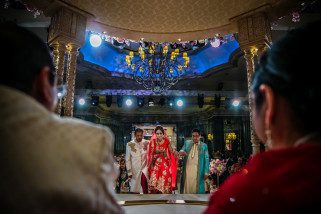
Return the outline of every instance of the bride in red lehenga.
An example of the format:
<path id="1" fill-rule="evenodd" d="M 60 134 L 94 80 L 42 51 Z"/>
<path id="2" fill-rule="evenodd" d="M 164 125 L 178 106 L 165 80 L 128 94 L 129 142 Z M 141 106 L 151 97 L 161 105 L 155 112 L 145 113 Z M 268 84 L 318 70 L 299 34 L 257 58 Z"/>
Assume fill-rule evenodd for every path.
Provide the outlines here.
<path id="1" fill-rule="evenodd" d="M 148 185 L 149 193 L 159 193 L 170 194 L 176 185 L 177 164 L 176 161 L 177 152 L 172 149 L 169 139 L 165 135 L 164 128 L 158 125 L 155 129 L 154 134 L 148 145 L 147 165 L 148 167 L 149 183 Z"/>

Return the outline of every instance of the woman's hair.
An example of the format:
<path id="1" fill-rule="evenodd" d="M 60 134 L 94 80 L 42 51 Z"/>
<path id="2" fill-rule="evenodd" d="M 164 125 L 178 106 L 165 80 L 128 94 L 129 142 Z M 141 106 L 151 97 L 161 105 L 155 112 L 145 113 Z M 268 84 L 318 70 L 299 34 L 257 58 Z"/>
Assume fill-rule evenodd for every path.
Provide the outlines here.
<path id="1" fill-rule="evenodd" d="M 318 31 L 321 27 L 321 22 L 320 20 L 288 32 L 286 36 L 274 44 L 270 50 L 262 55 L 261 59 L 256 71 L 253 76 L 252 89 L 255 96 L 255 103 L 258 110 L 262 105 L 265 96 L 259 92 L 259 88 L 261 84 L 269 85 L 274 92 L 285 99 L 291 108 L 294 117 L 306 131 L 311 131 L 320 130 L 320 108 L 317 104 L 318 100 L 321 100 L 321 86 L 318 76 L 321 60 L 319 52 L 321 51 L 321 42 L 314 39 L 318 35 Z"/>
<path id="2" fill-rule="evenodd" d="M 155 128 L 155 132 L 156 134 L 157 130 L 161 130 L 162 133 L 165 134 L 164 128 L 162 126 L 158 126 Z"/>

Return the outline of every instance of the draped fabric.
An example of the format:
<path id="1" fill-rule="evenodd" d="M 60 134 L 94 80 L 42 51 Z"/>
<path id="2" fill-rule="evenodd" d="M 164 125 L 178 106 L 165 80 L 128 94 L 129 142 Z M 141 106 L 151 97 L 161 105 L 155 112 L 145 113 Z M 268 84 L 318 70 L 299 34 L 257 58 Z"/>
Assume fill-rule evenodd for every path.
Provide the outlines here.
<path id="1" fill-rule="evenodd" d="M 147 164 L 148 168 L 149 182 L 149 193 L 155 193 L 158 191 L 162 193 L 171 193 L 176 184 L 177 165 L 175 155 L 174 157 L 173 151 L 170 145 L 170 141 L 166 137 L 163 143 L 161 144 L 156 143 L 156 139 L 152 138 L 148 146 Z"/>

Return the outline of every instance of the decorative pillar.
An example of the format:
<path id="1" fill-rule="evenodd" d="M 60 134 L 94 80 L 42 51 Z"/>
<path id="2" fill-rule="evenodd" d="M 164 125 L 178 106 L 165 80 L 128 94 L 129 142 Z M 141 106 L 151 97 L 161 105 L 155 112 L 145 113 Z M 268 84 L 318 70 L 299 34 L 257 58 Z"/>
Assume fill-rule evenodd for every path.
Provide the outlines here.
<path id="1" fill-rule="evenodd" d="M 78 49 L 81 47 L 85 40 L 85 34 L 87 17 L 81 13 L 75 9 L 75 10 L 61 6 L 56 9 L 50 14 L 52 18 L 48 36 L 48 42 L 53 48 L 54 57 L 54 61 L 56 66 L 57 78 L 57 84 L 66 84 L 67 88 L 67 95 L 63 100 L 59 102 L 56 111 L 57 115 L 68 116 L 73 116 L 74 95 L 75 85 L 76 69 L 76 65 L 78 53 Z M 68 57 L 66 62 L 65 58 L 66 53 Z"/>
<path id="2" fill-rule="evenodd" d="M 54 48 L 53 53 L 53 54 L 56 71 L 57 85 L 61 85 L 64 84 L 64 69 L 65 61 L 66 47 L 65 43 L 56 41 L 56 42 L 50 45 Z M 58 115 L 61 115 L 62 100 L 59 100 L 55 111 Z"/>
<path id="3" fill-rule="evenodd" d="M 265 50 L 270 47 L 271 41 L 271 31 L 270 24 L 266 15 L 263 11 L 249 15 L 243 15 L 237 19 L 238 28 L 239 30 L 239 41 L 240 47 L 244 52 L 244 56 L 246 61 L 247 69 L 248 92 L 249 96 L 250 128 L 251 140 L 252 148 L 252 153 L 255 154 L 260 152 L 259 140 L 254 130 L 253 123 L 252 105 L 253 101 L 250 95 L 252 82 L 252 77 L 255 71 L 256 60 L 254 58 L 259 59 Z"/>
<path id="4" fill-rule="evenodd" d="M 250 49 L 252 50 L 248 50 L 244 51 L 245 55 L 244 56 L 246 60 L 247 68 L 247 74 L 249 101 L 249 106 L 250 126 L 250 135 L 252 146 L 252 153 L 255 154 L 260 152 L 260 149 L 259 140 L 254 130 L 253 121 L 253 115 L 252 111 L 253 101 L 252 97 L 250 95 L 251 91 L 252 79 L 253 74 L 255 70 L 254 56 L 256 55 L 257 51 L 257 49 Z"/>
<path id="5" fill-rule="evenodd" d="M 67 116 L 73 116 L 74 98 L 75 85 L 76 71 L 76 66 L 78 53 L 79 46 L 73 44 L 69 44 L 67 47 L 68 52 L 67 71 L 66 81 L 67 91 L 66 97 L 65 97 L 64 101 L 65 110 L 64 115 Z"/>

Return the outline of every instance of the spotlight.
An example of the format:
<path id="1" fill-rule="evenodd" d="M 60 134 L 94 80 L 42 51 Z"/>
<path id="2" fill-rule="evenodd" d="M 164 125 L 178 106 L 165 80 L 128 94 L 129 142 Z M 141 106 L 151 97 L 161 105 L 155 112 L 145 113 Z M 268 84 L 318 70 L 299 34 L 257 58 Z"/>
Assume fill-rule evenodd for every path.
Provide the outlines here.
<path id="1" fill-rule="evenodd" d="M 90 43 L 92 47 L 99 47 L 101 45 L 102 41 L 101 37 L 99 35 L 95 34 L 91 34 L 90 37 Z"/>
<path id="2" fill-rule="evenodd" d="M 132 101 L 129 97 L 128 100 L 127 98 L 125 102 L 127 106 L 131 106 L 133 102 Z"/>
<path id="3" fill-rule="evenodd" d="M 199 108 L 203 108 L 204 102 L 204 94 L 198 94 L 198 104 Z"/>
<path id="4" fill-rule="evenodd" d="M 84 98 L 80 98 L 78 101 L 79 105 L 83 106 L 84 104 L 85 106 L 85 102 L 86 103 Z"/>
<path id="5" fill-rule="evenodd" d="M 218 47 L 221 45 L 221 41 L 217 38 L 214 38 L 214 40 L 210 42 L 210 43 L 213 48 L 217 48 Z"/>
<path id="6" fill-rule="evenodd" d="M 137 104 L 139 107 L 143 107 L 144 105 L 144 97 L 137 97 Z"/>
<path id="7" fill-rule="evenodd" d="M 154 102 L 153 98 L 149 98 L 148 101 L 148 106 L 154 106 Z"/>
<path id="8" fill-rule="evenodd" d="M 168 101 L 169 106 L 171 106 L 171 108 L 174 104 L 174 100 L 171 96 L 170 98 L 169 96 Z"/>
<path id="9" fill-rule="evenodd" d="M 214 100 L 214 105 L 216 108 L 220 108 L 221 102 L 221 96 L 219 95 L 215 95 Z"/>
<path id="10" fill-rule="evenodd" d="M 91 102 L 92 106 L 98 106 L 99 102 L 99 96 L 94 95 L 92 96 L 91 97 Z"/>
<path id="11" fill-rule="evenodd" d="M 176 102 L 176 104 L 178 107 L 182 107 L 184 104 L 183 100 L 182 99 L 178 99 Z"/>
<path id="12" fill-rule="evenodd" d="M 238 99 L 233 99 L 232 101 L 232 105 L 235 107 L 239 107 L 240 103 L 240 100 Z"/>
<path id="13" fill-rule="evenodd" d="M 106 103 L 107 107 L 111 107 L 112 103 L 112 95 L 106 95 Z"/>
<path id="14" fill-rule="evenodd" d="M 117 95 L 117 104 L 119 108 L 121 108 L 123 104 L 123 97 L 121 95 Z"/>

